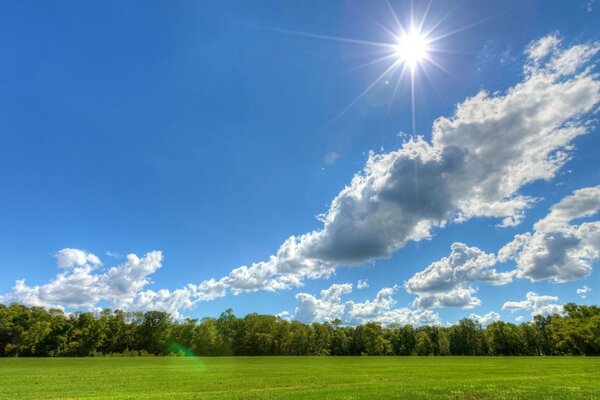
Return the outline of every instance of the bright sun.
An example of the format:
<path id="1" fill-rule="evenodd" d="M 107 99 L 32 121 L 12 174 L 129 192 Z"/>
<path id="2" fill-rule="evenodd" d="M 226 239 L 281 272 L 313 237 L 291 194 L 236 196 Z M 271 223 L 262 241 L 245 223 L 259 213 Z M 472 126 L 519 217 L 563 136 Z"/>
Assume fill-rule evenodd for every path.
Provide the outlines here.
<path id="1" fill-rule="evenodd" d="M 474 24 L 446 32 L 441 32 L 437 29 L 445 19 L 452 14 L 452 10 L 437 22 L 427 23 L 427 18 L 432 2 L 431 0 L 422 13 L 415 14 L 413 10 L 406 14 L 409 20 L 407 25 L 402 23 L 390 3 L 386 1 L 387 6 L 391 14 L 391 20 L 396 23 L 388 27 L 385 23 L 374 20 L 377 25 L 384 30 L 387 35 L 385 41 L 377 41 L 340 37 L 310 33 L 273 29 L 280 32 L 321 39 L 375 47 L 378 50 L 368 54 L 379 54 L 380 56 L 354 68 L 360 69 L 377 65 L 384 65 L 376 68 L 382 71 L 330 122 L 329 126 L 356 104 L 368 93 L 383 82 L 388 85 L 393 77 L 396 81 L 390 90 L 384 93 L 391 93 L 386 116 L 389 111 L 397 93 L 402 93 L 401 87 L 402 83 L 408 83 L 412 112 L 412 134 L 416 134 L 416 120 L 415 93 L 422 74 L 431 81 L 430 70 L 434 67 L 450 76 L 455 77 L 443 66 L 443 58 L 439 56 L 443 51 L 444 44 L 441 40 L 456 33 L 468 28 Z"/>
<path id="2" fill-rule="evenodd" d="M 407 64 L 411 67 L 415 67 L 420 62 L 427 57 L 428 49 L 428 42 L 426 37 L 418 32 L 414 31 L 410 31 L 402 35 L 399 39 L 396 48 L 396 53 L 400 61 L 401 61 Z"/>

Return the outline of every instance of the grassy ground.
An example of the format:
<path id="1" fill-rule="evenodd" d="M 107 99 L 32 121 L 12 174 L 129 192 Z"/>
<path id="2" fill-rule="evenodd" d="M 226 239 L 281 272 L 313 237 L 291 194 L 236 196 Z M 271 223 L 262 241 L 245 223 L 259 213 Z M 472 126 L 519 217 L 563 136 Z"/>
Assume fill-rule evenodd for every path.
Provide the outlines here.
<path id="1" fill-rule="evenodd" d="M 186 358 L 165 357 L 161 358 L 122 358 L 0 359 L 0 399 L 245 399 L 479 399 L 600 399 L 600 358 L 540 357 L 491 358 L 484 357 L 344 357 Z"/>

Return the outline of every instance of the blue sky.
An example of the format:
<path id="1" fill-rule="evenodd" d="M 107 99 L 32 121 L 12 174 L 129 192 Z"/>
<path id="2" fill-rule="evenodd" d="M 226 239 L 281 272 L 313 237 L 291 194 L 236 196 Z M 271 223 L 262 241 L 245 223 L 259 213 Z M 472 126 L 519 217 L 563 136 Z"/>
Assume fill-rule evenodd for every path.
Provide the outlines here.
<path id="1" fill-rule="evenodd" d="M 431 35 L 450 34 L 432 44 L 431 56 L 440 67 L 424 61 L 417 69 L 413 121 L 410 84 L 404 79 L 393 96 L 402 65 L 376 83 L 362 98 L 352 103 L 390 63 L 370 63 L 381 55 L 377 46 L 327 39 L 323 36 L 391 43 L 382 25 L 398 33 L 393 11 L 404 26 L 422 18 L 429 3 L 385 2 L 231 2 L 0 2 L 0 91 L 0 300 L 63 307 L 68 310 L 115 306 L 132 309 L 163 309 L 191 317 L 213 316 L 230 307 L 242 315 L 250 312 L 269 313 L 311 321 L 341 316 L 348 324 L 366 321 L 451 322 L 471 314 L 514 321 L 570 301 L 598 304 L 600 297 L 596 264 L 600 248 L 595 226 L 600 176 L 600 132 L 594 123 L 600 101 L 596 66 L 600 24 L 599 5 L 592 1 L 557 2 L 484 1 L 432 2 L 423 29 L 439 24 Z M 423 162 L 419 189 L 400 170 L 408 160 Z M 354 175 L 362 171 L 369 158 L 377 171 L 362 174 L 374 179 L 367 189 L 350 185 Z M 512 257 L 501 257 L 500 249 L 528 231 L 531 237 Z M 438 263 L 430 274 L 417 274 L 448 255 L 454 242 L 462 242 L 451 268 Z M 562 204 L 572 218 L 534 227 Z M 456 107 L 472 96 L 470 115 L 456 115 Z M 456 119 L 441 127 L 435 140 L 431 127 L 438 118 Z M 433 282 L 443 268 L 454 269 L 453 279 Z M 466 278 L 457 272 L 465 256 L 473 273 Z M 466 156 L 480 152 L 491 156 L 476 162 Z M 364 189 L 373 196 L 363 202 L 355 196 Z M 412 159 L 404 142 L 419 147 Z M 423 142 L 410 141 L 414 125 Z M 315 216 L 328 214 L 329 228 Z M 583 197 L 588 207 L 573 210 Z M 267 263 L 281 249 L 289 252 Z M 233 276 L 230 271 L 256 263 Z M 357 288 L 358 280 L 368 281 L 368 287 Z M 551 261 L 534 251 L 551 253 Z M 390 176 L 377 169 L 390 167 Z M 483 89 L 489 98 L 475 96 Z"/>

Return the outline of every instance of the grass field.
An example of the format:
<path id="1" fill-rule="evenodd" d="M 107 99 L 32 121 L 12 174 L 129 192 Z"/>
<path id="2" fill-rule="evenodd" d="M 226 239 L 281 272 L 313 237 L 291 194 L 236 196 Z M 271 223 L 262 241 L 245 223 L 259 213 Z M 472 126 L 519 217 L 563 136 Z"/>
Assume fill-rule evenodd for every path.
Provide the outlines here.
<path id="1" fill-rule="evenodd" d="M 600 358 L 502 357 L 264 357 L 251 358 L 88 358 L 0 359 L 0 399 L 246 399 L 533 399 L 600 399 Z"/>

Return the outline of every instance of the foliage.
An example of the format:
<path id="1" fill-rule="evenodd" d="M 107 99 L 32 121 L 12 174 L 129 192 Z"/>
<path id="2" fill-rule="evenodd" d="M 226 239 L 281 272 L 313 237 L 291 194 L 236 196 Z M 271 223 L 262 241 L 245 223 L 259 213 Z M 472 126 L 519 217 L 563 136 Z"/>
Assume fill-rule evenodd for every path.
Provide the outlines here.
<path id="1" fill-rule="evenodd" d="M 133 355 L 191 355 L 216 356 L 313 355 L 317 356 L 368 355 L 374 356 L 393 355 L 583 355 L 600 355 L 600 307 L 571 304 L 564 305 L 564 315 L 536 316 L 533 322 L 518 325 L 500 321 L 492 323 L 485 328 L 471 319 L 464 319 L 451 327 L 427 326 L 415 328 L 409 325 L 392 325 L 385 327 L 372 322 L 354 327 L 341 325 L 339 320 L 322 323 L 304 324 L 269 315 L 250 314 L 240 319 L 229 310 L 214 318 L 176 320 L 167 313 L 158 311 L 130 312 L 105 310 L 96 314 L 89 312 L 66 314 L 58 310 L 12 304 L 8 306 L 0 305 L 0 356 L 7 357 Z"/>

